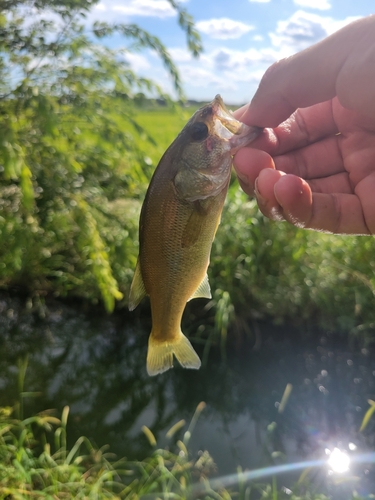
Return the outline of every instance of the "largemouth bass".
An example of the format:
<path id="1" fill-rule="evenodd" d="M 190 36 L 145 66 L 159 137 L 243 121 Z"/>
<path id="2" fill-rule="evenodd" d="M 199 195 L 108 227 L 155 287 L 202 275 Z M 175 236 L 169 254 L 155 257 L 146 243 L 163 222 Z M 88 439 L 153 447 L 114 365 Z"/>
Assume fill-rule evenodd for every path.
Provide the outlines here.
<path id="1" fill-rule="evenodd" d="M 240 148 L 248 144 L 258 136 L 262 129 L 249 127 L 235 119 L 226 109 L 221 98 L 218 94 L 211 103 L 200 108 L 191 118 L 160 160 L 152 178 L 141 210 L 139 234 L 139 256 L 130 292 L 129 309 L 133 310 L 146 295 L 150 297 L 152 320 L 152 330 L 149 338 L 147 360 L 148 375 L 156 375 L 173 367 L 173 355 L 184 368 L 199 369 L 201 362 L 189 341 L 183 334 L 180 327 L 182 315 L 187 301 L 197 297 L 211 298 L 207 272 L 211 247 L 220 218 L 231 175 L 232 155 Z"/>

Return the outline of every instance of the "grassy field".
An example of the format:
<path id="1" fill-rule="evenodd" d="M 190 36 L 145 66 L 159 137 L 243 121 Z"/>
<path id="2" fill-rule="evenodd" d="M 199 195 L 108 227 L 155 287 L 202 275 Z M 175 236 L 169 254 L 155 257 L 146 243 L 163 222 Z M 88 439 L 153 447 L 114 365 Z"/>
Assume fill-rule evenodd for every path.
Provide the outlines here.
<path id="1" fill-rule="evenodd" d="M 150 144 L 146 137 L 140 137 L 139 144 L 146 153 L 148 152 L 153 165 L 157 165 L 161 157 L 167 148 L 173 141 L 189 119 L 196 110 L 198 106 L 189 106 L 183 108 L 177 107 L 173 109 L 169 107 L 160 107 L 137 111 L 135 118 L 138 122 L 155 142 Z"/>

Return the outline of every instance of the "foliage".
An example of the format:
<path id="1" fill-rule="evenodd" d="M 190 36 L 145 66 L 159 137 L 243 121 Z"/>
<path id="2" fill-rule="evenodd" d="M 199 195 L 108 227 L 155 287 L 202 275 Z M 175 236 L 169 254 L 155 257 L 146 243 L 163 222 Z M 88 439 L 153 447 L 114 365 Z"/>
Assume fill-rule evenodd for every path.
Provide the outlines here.
<path id="1" fill-rule="evenodd" d="M 146 459 L 138 461 L 119 460 L 104 448 L 98 449 L 85 437 L 80 437 L 70 450 L 67 446 L 67 424 L 69 408 L 65 406 L 60 420 L 48 411 L 24 419 L 14 418 L 12 407 L 0 407 L 0 498 L 19 500 L 26 498 L 51 499 L 77 498 L 85 499 L 89 498 L 104 499 L 169 498 L 181 499 L 200 498 L 223 500 L 234 498 L 241 500 L 329 500 L 327 496 L 321 493 L 314 493 L 311 485 L 305 481 L 297 483 L 293 490 L 283 487 L 278 489 L 275 477 L 270 485 L 247 481 L 245 474 L 239 468 L 238 475 L 210 480 L 209 476 L 216 472 L 215 464 L 207 451 L 201 452 L 194 459 L 188 450 L 188 443 L 196 421 L 204 407 L 203 402 L 198 408 L 182 440 L 177 440 L 175 453 L 166 448 L 157 448 L 156 440 L 149 429 L 144 426 L 144 431 L 154 449 Z M 180 421 L 166 433 L 169 440 L 186 425 L 184 421 Z M 354 492 L 351 499 L 356 500 L 362 499 Z"/>
<path id="2" fill-rule="evenodd" d="M 47 412 L 22 420 L 12 419 L 10 408 L 0 408 L 0 427 L 1 431 L 0 446 L 1 459 L 0 472 L 0 493 L 2 498 L 22 499 L 27 498 L 90 498 L 94 495 L 98 498 L 116 498 L 115 492 L 119 487 L 118 483 L 119 477 L 114 468 L 117 464 L 111 463 L 110 458 L 101 450 L 96 450 L 88 440 L 81 437 L 70 451 L 66 449 L 66 428 L 68 409 L 64 410 L 61 420 Z M 54 432 L 52 445 L 47 441 L 52 429 Z"/>
<path id="3" fill-rule="evenodd" d="M 296 324 L 307 324 L 312 321 L 324 327 L 349 332 L 366 331 L 372 333 L 374 320 L 375 262 L 373 255 L 374 240 L 370 237 L 338 236 L 297 229 L 286 223 L 278 223 L 268 220 L 260 214 L 254 200 L 248 200 L 234 181 L 230 189 L 227 202 L 212 250 L 210 277 L 216 291 L 214 295 L 214 305 L 220 309 L 225 301 L 226 306 L 219 319 L 222 326 L 225 311 L 235 320 L 228 323 L 236 326 L 244 332 L 249 319 L 271 317 L 278 322 L 290 321 Z"/>
<path id="4" fill-rule="evenodd" d="M 365 414 L 360 427 L 359 432 L 361 432 L 365 430 L 367 426 L 375 411 L 375 402 L 373 401 L 374 400 L 368 399 L 368 403 L 370 406 L 370 407 Z"/>
<path id="5" fill-rule="evenodd" d="M 155 50 L 162 60 L 171 77 L 178 96 L 182 98 L 182 89 L 177 69 L 161 41 L 135 25 L 110 25 L 98 22 L 90 29 L 85 17 L 94 2 L 83 0 L 37 0 L 25 2 L 12 0 L 0 2 L 0 125 L 2 132 L 0 143 L 0 201 L 2 208 L 0 223 L 0 285 L 26 287 L 31 291 L 78 295 L 96 300 L 101 296 L 108 311 L 113 309 L 115 300 L 123 297 L 119 289 L 128 286 L 130 271 L 134 266 L 139 200 L 151 172 L 149 162 L 134 137 L 146 135 L 134 116 L 134 97 L 140 93 L 169 100 L 160 87 L 151 81 L 137 76 L 130 68 L 126 59 L 126 53 L 147 48 Z M 186 33 L 188 45 L 195 56 L 199 54 L 201 46 L 190 16 L 177 4 L 170 0 L 178 15 L 179 24 Z M 115 51 L 106 47 L 102 39 L 118 32 L 124 37 L 124 49 Z"/>

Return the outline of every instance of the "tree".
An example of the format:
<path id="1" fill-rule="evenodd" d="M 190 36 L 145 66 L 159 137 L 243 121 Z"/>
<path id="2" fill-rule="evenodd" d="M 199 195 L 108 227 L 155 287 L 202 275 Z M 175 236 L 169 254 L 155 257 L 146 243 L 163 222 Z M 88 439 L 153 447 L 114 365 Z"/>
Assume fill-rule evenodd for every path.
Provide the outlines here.
<path id="1" fill-rule="evenodd" d="M 71 293 L 90 298 L 101 296 L 108 311 L 113 310 L 116 299 L 123 297 L 118 282 L 128 283 L 135 264 L 134 242 L 137 234 L 138 199 L 150 174 L 149 166 L 130 131 L 129 123 L 137 133 L 143 132 L 134 118 L 134 97 L 142 93 L 168 99 L 154 82 L 137 76 L 129 67 L 124 56 L 124 52 L 151 48 L 155 50 L 168 70 L 179 98 L 184 98 L 179 74 L 165 47 L 159 39 L 135 25 L 96 23 L 88 29 L 85 19 L 94 2 L 87 0 L 1 0 L 0 5 L 0 175 L 0 286 L 19 285 L 38 292 Z M 189 49 L 195 56 L 201 52 L 201 45 L 191 17 L 173 0 L 168 0 L 178 15 L 178 22 L 186 34 Z M 102 39 L 119 32 L 127 43 L 126 50 L 112 50 L 105 46 Z"/>

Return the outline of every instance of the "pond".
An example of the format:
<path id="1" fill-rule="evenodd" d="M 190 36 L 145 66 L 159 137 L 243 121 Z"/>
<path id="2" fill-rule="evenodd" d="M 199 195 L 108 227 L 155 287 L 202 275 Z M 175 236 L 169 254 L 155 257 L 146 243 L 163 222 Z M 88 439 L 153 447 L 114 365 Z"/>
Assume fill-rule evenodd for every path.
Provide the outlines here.
<path id="1" fill-rule="evenodd" d="M 180 431 L 179 438 L 185 432 L 199 403 L 204 402 L 205 406 L 196 423 L 189 444 L 190 449 L 194 454 L 207 449 L 217 465 L 217 478 L 233 474 L 240 465 L 244 471 L 259 471 L 258 482 L 269 482 L 271 473 L 282 471 L 277 483 L 288 487 L 311 465 L 308 474 L 317 489 L 342 500 L 349 498 L 354 488 L 359 494 L 366 495 L 375 491 L 373 456 L 375 441 L 375 416 L 363 432 L 358 432 L 369 405 L 368 400 L 375 398 L 375 356 L 371 346 L 365 347 L 355 339 L 309 328 L 300 330 L 258 322 L 251 325 L 252 338 L 236 338 L 228 341 L 224 360 L 218 348 L 211 347 L 207 361 L 199 371 L 184 370 L 178 367 L 157 377 L 148 377 L 145 367 L 146 350 L 150 319 L 119 312 L 111 316 L 95 311 L 57 302 L 35 308 L 31 303 L 22 299 L 3 295 L 0 300 L 0 405 L 13 405 L 18 397 L 17 377 L 19 361 L 27 358 L 27 371 L 24 390 L 39 393 L 25 399 L 25 415 L 54 407 L 60 413 L 65 404 L 70 407 L 68 434 L 72 443 L 83 434 L 100 447 L 106 444 L 120 457 L 143 459 L 153 450 L 141 429 L 144 424 L 151 429 L 161 447 L 169 444 L 165 434 L 177 422 L 184 418 L 187 423 Z M 326 465 L 331 453 L 336 447 L 352 459 L 349 470 L 343 473 L 334 472 Z M 194 344 L 201 356 L 204 348 Z M 291 394 L 281 402 L 286 389 Z"/>

